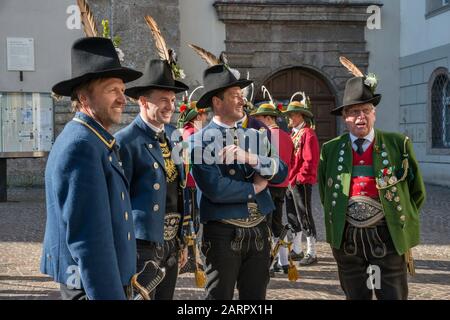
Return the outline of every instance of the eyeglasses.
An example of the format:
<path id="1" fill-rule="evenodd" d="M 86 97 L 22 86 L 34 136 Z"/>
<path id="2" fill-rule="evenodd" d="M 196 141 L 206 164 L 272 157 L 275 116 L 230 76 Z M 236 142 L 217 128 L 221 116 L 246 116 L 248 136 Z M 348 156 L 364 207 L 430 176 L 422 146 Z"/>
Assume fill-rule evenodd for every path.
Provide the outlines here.
<path id="1" fill-rule="evenodd" d="M 365 114 L 363 115 L 368 115 L 375 109 L 371 108 L 363 108 L 361 109 L 355 109 L 345 110 L 344 112 L 346 116 L 348 116 L 355 117 L 360 115 L 362 111 Z"/>

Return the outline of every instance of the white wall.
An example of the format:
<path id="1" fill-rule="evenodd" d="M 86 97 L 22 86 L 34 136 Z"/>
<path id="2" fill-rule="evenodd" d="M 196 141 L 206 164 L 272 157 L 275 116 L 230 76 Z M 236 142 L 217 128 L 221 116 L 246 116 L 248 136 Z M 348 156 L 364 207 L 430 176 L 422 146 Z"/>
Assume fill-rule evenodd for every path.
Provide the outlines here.
<path id="1" fill-rule="evenodd" d="M 367 45 L 367 49 L 370 53 L 368 71 L 376 74 L 379 79 L 379 84 L 376 91 L 382 95 L 382 99 L 377 109 L 377 116 L 376 127 L 382 130 L 391 131 L 399 131 L 399 105 L 400 101 L 399 86 L 399 63 L 400 41 L 400 0 L 384 0 L 381 9 L 381 29 L 370 30 L 366 27 L 365 34 Z"/>
<path id="2" fill-rule="evenodd" d="M 426 9 L 426 0 L 401 0 L 401 55 L 402 57 L 406 56 L 433 48 L 445 45 L 450 43 L 450 10 L 432 17 L 425 19 Z"/>
<path id="3" fill-rule="evenodd" d="M 69 78 L 71 73 L 70 62 L 70 48 L 75 39 L 83 36 L 82 30 L 69 30 L 66 26 L 66 19 L 70 16 L 65 12 L 68 6 L 77 2 L 73 0 L 41 0 L 37 1 L 25 0 L 0 0 L 0 91 L 46 92 L 50 92 L 52 86 L 57 82 Z M 35 72 L 23 72 L 23 83 L 19 78 L 19 71 L 7 71 L 6 42 L 6 37 L 15 37 L 34 38 Z"/>
<path id="4" fill-rule="evenodd" d="M 192 86 L 201 85 L 202 83 L 203 72 L 207 67 L 206 63 L 187 45 L 190 43 L 197 45 L 205 49 L 218 56 L 221 52 L 225 50 L 225 24 L 218 20 L 215 8 L 213 6 L 214 0 L 180 0 L 180 50 L 179 61 L 186 74 L 186 82 Z"/>

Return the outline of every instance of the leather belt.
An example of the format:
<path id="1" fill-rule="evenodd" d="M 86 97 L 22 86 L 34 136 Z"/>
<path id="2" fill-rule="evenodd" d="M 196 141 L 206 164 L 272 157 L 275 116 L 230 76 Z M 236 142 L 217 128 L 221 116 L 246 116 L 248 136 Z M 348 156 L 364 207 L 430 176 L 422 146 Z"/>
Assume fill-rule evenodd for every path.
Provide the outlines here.
<path id="1" fill-rule="evenodd" d="M 249 217 L 244 219 L 227 219 L 220 221 L 227 224 L 231 224 L 239 227 L 246 228 L 251 228 L 256 226 L 260 223 L 265 219 L 265 216 L 261 215 L 261 213 L 256 203 L 254 202 L 251 202 L 247 203 Z"/>

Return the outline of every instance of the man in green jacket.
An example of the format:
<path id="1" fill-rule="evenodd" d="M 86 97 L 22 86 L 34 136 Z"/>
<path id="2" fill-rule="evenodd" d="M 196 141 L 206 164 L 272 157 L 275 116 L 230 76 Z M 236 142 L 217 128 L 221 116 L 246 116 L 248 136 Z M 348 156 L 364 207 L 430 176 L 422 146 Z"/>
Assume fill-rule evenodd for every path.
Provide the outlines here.
<path id="1" fill-rule="evenodd" d="M 334 257 L 337 261 L 340 282 L 347 299 L 372 299 L 373 291 L 378 299 L 407 299 L 408 292 L 407 277 L 407 269 L 413 272 L 412 258 L 409 250 L 419 243 L 419 211 L 425 200 L 425 188 L 414 153 L 411 140 L 401 134 L 384 132 L 374 129 L 376 114 L 375 106 L 381 101 L 381 95 L 375 94 L 376 78 L 366 77 L 353 77 L 347 82 L 344 94 L 343 105 L 333 110 L 331 114 L 342 115 L 349 132 L 323 144 L 319 167 L 319 184 L 320 196 L 324 211 L 327 242 L 331 245 Z"/>

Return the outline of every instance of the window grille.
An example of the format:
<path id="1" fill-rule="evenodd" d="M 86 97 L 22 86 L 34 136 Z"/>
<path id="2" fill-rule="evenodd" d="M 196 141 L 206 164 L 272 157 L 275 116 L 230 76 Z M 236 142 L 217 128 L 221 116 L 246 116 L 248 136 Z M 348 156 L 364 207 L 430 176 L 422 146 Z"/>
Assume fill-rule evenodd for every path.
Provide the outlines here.
<path id="1" fill-rule="evenodd" d="M 450 148 L 450 84 L 448 74 L 447 72 L 442 72 L 435 77 L 431 88 L 431 96 L 432 140 L 432 148 Z"/>

